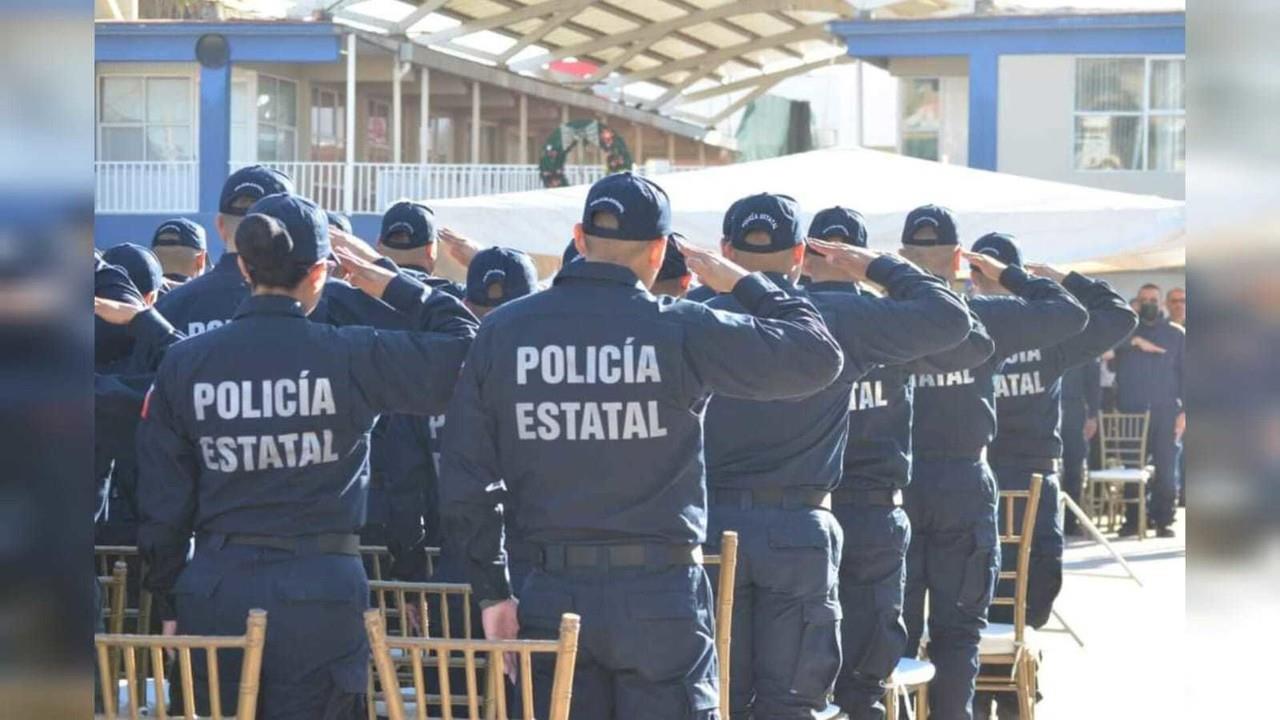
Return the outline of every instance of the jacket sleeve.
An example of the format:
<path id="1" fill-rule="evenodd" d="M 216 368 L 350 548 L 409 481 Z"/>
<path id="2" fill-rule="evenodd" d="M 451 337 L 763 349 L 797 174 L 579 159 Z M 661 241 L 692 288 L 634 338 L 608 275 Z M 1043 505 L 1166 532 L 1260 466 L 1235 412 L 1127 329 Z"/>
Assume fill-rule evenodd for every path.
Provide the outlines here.
<path id="1" fill-rule="evenodd" d="M 469 329 L 472 337 L 479 324 L 474 315 L 453 295 L 442 289 L 429 287 L 404 273 L 400 273 L 390 282 L 381 299 L 408 319 L 412 327 L 446 333 L 462 332 Z"/>
<path id="2" fill-rule="evenodd" d="M 1060 372 L 1093 359 L 1110 349 L 1131 333 L 1137 324 L 1137 316 L 1122 296 L 1111 288 L 1106 282 L 1089 278 L 1072 271 L 1063 281 L 1063 286 L 1084 305 L 1090 316 L 1084 330 L 1056 346 L 1055 353 Z"/>
<path id="3" fill-rule="evenodd" d="M 1061 285 L 1047 278 L 1032 277 L 1018 266 L 1008 266 L 1001 275 L 1000 283 L 1012 292 L 1013 296 L 987 296 L 976 298 L 971 302 L 995 343 L 995 356 L 1002 359 L 1020 351 L 1050 347 L 1081 331 L 1088 320 L 1087 311 Z"/>
<path id="4" fill-rule="evenodd" d="M 921 358 L 909 364 L 912 372 L 931 373 L 960 371 L 976 367 L 987 361 L 994 353 L 995 346 L 986 328 L 972 306 L 968 306 L 969 329 L 964 339 L 957 345 L 937 353 Z"/>
<path id="5" fill-rule="evenodd" d="M 197 450 L 193 441 L 183 431 L 174 403 L 174 393 L 180 392 L 163 365 L 144 402 L 136 439 L 138 470 L 138 501 L 141 518 L 138 534 L 139 549 L 146 569 L 141 585 L 154 594 L 161 619 L 175 618 L 169 595 L 186 562 L 189 539 L 193 528 L 197 501 L 196 485 L 200 470 Z"/>
<path id="6" fill-rule="evenodd" d="M 835 311 L 825 316 L 833 336 L 838 340 L 845 355 L 846 366 L 854 366 L 861 374 L 875 365 L 897 365 L 956 346 L 964 340 L 970 329 L 969 315 L 965 303 L 940 280 L 923 272 L 909 262 L 886 254 L 872 262 L 867 271 L 868 279 L 885 288 L 888 297 L 881 298 L 845 293 L 822 293 L 818 304 L 825 307 L 830 303 Z"/>
<path id="7" fill-rule="evenodd" d="M 808 396 L 828 386 L 839 374 L 843 366 L 842 353 L 813 304 L 806 299 L 789 296 L 761 274 L 752 274 L 740 280 L 733 289 L 733 296 L 749 315 L 718 310 L 691 303 L 682 303 L 692 321 L 685 331 L 684 351 L 688 364 L 706 389 L 728 396 L 761 401 Z"/>
<path id="8" fill-rule="evenodd" d="M 481 331 L 467 359 L 443 429 L 440 485 L 440 515 L 444 524 L 444 543 L 456 549 L 464 570 L 464 577 L 471 583 L 478 601 L 502 600 L 512 596 L 504 539 L 505 529 L 503 503 L 508 493 L 498 463 L 497 414 L 486 394 L 485 384 L 490 358 L 488 331 L 492 326 L 486 326 Z"/>
<path id="9" fill-rule="evenodd" d="M 126 328 L 135 341 L 135 347 L 129 362 L 129 370 L 134 373 L 151 373 L 156 370 L 171 345 L 185 337 L 182 333 L 176 330 L 162 314 L 153 307 L 137 314 Z"/>

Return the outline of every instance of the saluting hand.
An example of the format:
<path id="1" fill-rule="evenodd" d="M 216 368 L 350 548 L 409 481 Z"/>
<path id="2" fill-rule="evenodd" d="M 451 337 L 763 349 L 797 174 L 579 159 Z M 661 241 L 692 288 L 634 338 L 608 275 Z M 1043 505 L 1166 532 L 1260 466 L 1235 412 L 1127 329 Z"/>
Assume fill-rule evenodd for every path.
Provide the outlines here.
<path id="1" fill-rule="evenodd" d="M 108 299 L 94 296 L 94 313 L 108 323 L 118 325 L 128 325 L 144 307 L 127 302 Z"/>
<path id="2" fill-rule="evenodd" d="M 962 254 L 969 263 L 971 270 L 979 273 L 992 280 L 998 280 L 1003 272 L 1008 266 L 990 255 L 983 253 L 966 252 Z"/>
<path id="3" fill-rule="evenodd" d="M 439 237 L 452 257 L 463 266 L 468 266 L 475 255 L 483 249 L 480 244 L 447 228 L 440 228 Z"/>
<path id="4" fill-rule="evenodd" d="M 1159 354 L 1167 353 L 1166 349 L 1142 337 L 1134 335 L 1131 341 L 1131 345 L 1144 352 Z"/>
<path id="5" fill-rule="evenodd" d="M 1050 279 L 1060 284 L 1065 279 L 1066 274 L 1057 268 L 1048 264 L 1036 263 L 1025 263 L 1026 270 L 1033 275 Z"/>
<path id="6" fill-rule="evenodd" d="M 347 281 L 370 296 L 380 299 L 396 273 L 377 265 L 372 261 L 356 255 L 347 249 L 335 246 L 334 254 L 338 261 L 339 265 L 347 274 Z"/>
<path id="7" fill-rule="evenodd" d="M 830 242 L 814 238 L 808 238 L 807 243 L 822 253 L 826 262 L 841 271 L 849 275 L 852 280 L 859 282 L 867 282 L 867 271 L 871 263 L 883 255 L 882 252 L 843 243 Z"/>
<path id="8" fill-rule="evenodd" d="M 677 240 L 677 247 L 685 256 L 687 265 L 691 272 L 697 275 L 702 283 L 710 287 L 717 293 L 726 293 L 731 291 L 740 279 L 749 274 L 745 269 L 723 256 L 682 241 Z"/>
<path id="9" fill-rule="evenodd" d="M 376 261 L 381 257 L 372 246 L 356 236 L 331 226 L 330 233 L 331 244 L 336 256 L 339 250 L 345 250 L 348 254 L 372 263 Z"/>

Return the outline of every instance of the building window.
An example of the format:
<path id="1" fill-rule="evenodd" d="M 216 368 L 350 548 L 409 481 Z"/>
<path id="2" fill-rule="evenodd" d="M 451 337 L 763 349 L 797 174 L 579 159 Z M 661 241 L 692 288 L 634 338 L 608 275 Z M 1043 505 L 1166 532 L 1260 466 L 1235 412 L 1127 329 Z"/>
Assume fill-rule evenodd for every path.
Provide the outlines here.
<path id="1" fill-rule="evenodd" d="M 389 162 L 391 158 L 391 140 L 390 135 L 391 105 L 383 100 L 371 99 L 368 102 L 368 112 L 366 120 L 366 159 L 370 162 Z"/>
<path id="2" fill-rule="evenodd" d="M 345 121 L 345 108 L 339 92 L 314 86 L 311 91 L 311 136 L 312 158 L 320 160 L 336 160 L 341 158 L 341 151 L 344 147 Z"/>
<path id="3" fill-rule="evenodd" d="M 941 78 L 906 78 L 902 80 L 901 139 L 901 153 L 906 156 L 935 161 L 940 160 L 940 146 L 942 123 Z"/>
<path id="4" fill-rule="evenodd" d="M 292 81 L 259 74 L 257 86 L 257 160 L 267 162 L 288 162 L 296 159 L 297 111 L 297 84 Z"/>
<path id="5" fill-rule="evenodd" d="M 193 83 L 190 77 L 136 76 L 109 75 L 100 77 L 98 117 L 98 159 L 104 161 L 184 162 L 193 160 L 195 144 Z"/>
<path id="6" fill-rule="evenodd" d="M 1117 170 L 1183 172 L 1185 165 L 1185 58 L 1124 57 L 1120 58 L 1077 58 L 1076 65 L 1074 151 L 1076 169 L 1088 171 Z"/>

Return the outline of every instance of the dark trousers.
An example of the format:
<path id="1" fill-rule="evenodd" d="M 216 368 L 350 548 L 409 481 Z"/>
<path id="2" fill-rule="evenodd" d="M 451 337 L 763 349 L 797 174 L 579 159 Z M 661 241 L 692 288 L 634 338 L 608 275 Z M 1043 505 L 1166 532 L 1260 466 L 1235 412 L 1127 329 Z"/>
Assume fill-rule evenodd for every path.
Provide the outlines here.
<path id="1" fill-rule="evenodd" d="M 708 536 L 717 543 L 724 530 L 733 530 L 739 533 L 738 561 L 734 596 L 730 684 L 731 717 L 780 720 L 817 717 L 826 707 L 840 667 L 840 609 L 837 592 L 842 532 L 832 513 L 824 509 L 747 507 L 729 504 L 711 505 Z"/>
<path id="2" fill-rule="evenodd" d="M 1061 429 L 1063 442 L 1063 467 L 1060 480 L 1061 490 L 1083 507 L 1082 498 L 1084 469 L 1089 451 L 1089 443 L 1085 440 L 1083 432 L 1084 417 L 1078 414 L 1064 412 Z M 1063 521 L 1064 534 L 1075 534 L 1077 527 L 1077 519 L 1073 513 L 1066 512 Z"/>
<path id="3" fill-rule="evenodd" d="M 557 637 L 562 613 L 573 612 L 582 617 L 571 707 L 573 720 L 718 720 L 718 683 L 711 587 L 702 566 L 697 565 L 651 570 L 641 568 L 561 570 L 534 569 L 528 576 L 519 597 L 520 637 L 544 640 Z M 535 716 L 547 717 L 555 661 L 542 653 L 534 662 Z"/>
<path id="4" fill-rule="evenodd" d="M 841 628 L 843 660 L 835 691 L 836 702 L 851 720 L 884 720 L 885 710 L 882 702 L 885 686 L 906 646 L 907 632 L 902 617 L 906 555 L 911 533 L 910 524 L 904 509 L 891 506 L 863 504 L 837 504 L 832 509 L 845 534 L 839 574 L 839 593 L 842 610 Z"/>
<path id="5" fill-rule="evenodd" d="M 259 608 L 267 611 L 267 629 L 260 683 L 258 720 L 292 719 L 305 720 L 355 719 L 363 716 L 369 652 L 361 613 L 368 607 L 368 584 L 359 557 L 343 555 L 303 554 L 258 547 L 198 543 L 195 556 L 179 577 L 174 589 L 180 634 L 242 635 L 249 609 Z M 220 651 L 218 665 L 223 713 L 230 716 L 236 705 L 242 652 Z M 208 714 L 204 653 L 192 653 L 198 712 Z"/>
<path id="6" fill-rule="evenodd" d="M 1148 485 L 1148 511 L 1150 524 L 1156 527 L 1167 527 L 1174 522 L 1178 479 L 1178 447 L 1174 430 L 1178 411 L 1174 408 L 1152 408 L 1148 429 L 1147 447 L 1156 472 Z M 1135 504 L 1126 507 L 1126 524 L 1136 527 L 1138 510 Z M 1136 497 L 1137 487 L 1132 485 L 1126 488 L 1126 498 Z"/>
<path id="7" fill-rule="evenodd" d="M 1029 488 L 1031 474 L 1038 472 L 1043 475 L 1040 498 L 1033 534 L 1028 575 L 1028 589 L 1026 609 L 1026 623 L 1032 627 L 1040 628 L 1050 620 L 1053 603 L 1061 589 L 1063 576 L 1063 518 L 1060 506 L 1058 475 L 1014 462 L 997 461 L 992 464 L 999 490 L 1025 490 Z M 1012 606 L 991 607 L 989 621 L 1009 624 L 1013 622 Z M 1003 571 L 1015 571 L 1017 566 L 1016 547 L 1008 546 L 1003 554 L 1001 566 Z M 1015 531 L 1021 532 L 1021 519 L 1025 501 L 1017 500 L 1014 504 Z M 1014 593 L 1011 581 L 1001 581 L 999 596 L 1012 597 Z M 1002 533 L 1006 531 L 1004 511 L 998 513 L 998 526 Z"/>
<path id="8" fill-rule="evenodd" d="M 976 676 L 979 668 L 978 651 L 981 630 L 986 627 L 988 611 L 1000 563 L 995 513 L 996 486 L 989 468 L 983 460 L 916 457 L 913 463 L 912 480 L 904 492 L 904 506 L 911 522 L 912 536 L 908 550 L 904 618 L 908 631 L 907 656 L 914 656 L 923 633 L 926 590 L 929 604 L 929 634 L 928 655 L 937 669 L 930 687 L 931 716 L 940 720 L 969 720 Z"/>

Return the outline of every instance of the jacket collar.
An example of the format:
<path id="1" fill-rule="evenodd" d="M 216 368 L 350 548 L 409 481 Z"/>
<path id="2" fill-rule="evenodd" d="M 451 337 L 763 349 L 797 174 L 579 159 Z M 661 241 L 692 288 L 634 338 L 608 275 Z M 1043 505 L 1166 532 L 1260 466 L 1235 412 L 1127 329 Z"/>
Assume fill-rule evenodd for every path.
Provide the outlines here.
<path id="1" fill-rule="evenodd" d="M 256 315 L 272 315 L 305 318 L 306 314 L 303 307 L 296 299 L 283 295 L 268 294 L 264 295 L 251 295 L 242 302 L 235 313 L 234 318 Z"/>
<path id="2" fill-rule="evenodd" d="M 554 279 L 554 284 L 558 285 L 565 281 L 584 280 L 630 286 L 647 291 L 636 276 L 629 268 L 611 263 L 593 262 L 582 259 L 571 262 L 563 267 Z"/>

